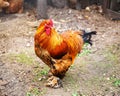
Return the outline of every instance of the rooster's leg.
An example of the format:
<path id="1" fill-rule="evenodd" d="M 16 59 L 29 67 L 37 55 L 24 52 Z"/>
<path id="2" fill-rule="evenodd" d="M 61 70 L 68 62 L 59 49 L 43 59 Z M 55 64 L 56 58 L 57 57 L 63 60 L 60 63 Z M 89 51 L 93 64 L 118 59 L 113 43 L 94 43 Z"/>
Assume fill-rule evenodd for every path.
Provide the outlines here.
<path id="1" fill-rule="evenodd" d="M 63 86 L 62 84 L 62 80 L 58 77 L 54 76 L 50 76 L 52 77 L 48 78 L 46 85 L 48 87 L 55 88 L 59 88 Z"/>

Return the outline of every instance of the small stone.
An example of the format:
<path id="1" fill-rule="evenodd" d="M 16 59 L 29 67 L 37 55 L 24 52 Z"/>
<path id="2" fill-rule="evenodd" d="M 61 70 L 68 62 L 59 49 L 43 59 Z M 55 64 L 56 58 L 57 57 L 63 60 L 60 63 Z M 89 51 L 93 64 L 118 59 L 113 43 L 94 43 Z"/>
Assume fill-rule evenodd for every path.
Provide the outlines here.
<path id="1" fill-rule="evenodd" d="M 44 76 L 40 78 L 37 80 L 42 81 L 44 79 L 46 79 L 46 77 Z"/>
<path id="2" fill-rule="evenodd" d="M 108 77 L 105 79 L 110 80 L 110 78 Z"/>
<path id="3" fill-rule="evenodd" d="M 30 47 L 30 43 L 26 43 L 28 44 L 25 46 Z"/>

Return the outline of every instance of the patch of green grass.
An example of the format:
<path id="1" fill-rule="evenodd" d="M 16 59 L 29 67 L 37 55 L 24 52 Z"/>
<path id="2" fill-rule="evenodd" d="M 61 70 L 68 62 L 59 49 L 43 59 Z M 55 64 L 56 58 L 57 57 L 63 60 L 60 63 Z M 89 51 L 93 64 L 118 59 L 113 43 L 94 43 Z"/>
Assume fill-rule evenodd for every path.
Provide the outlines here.
<path id="1" fill-rule="evenodd" d="M 78 94 L 79 93 L 75 92 L 71 95 L 74 96 L 78 96 Z"/>
<path id="2" fill-rule="evenodd" d="M 90 44 L 86 43 L 85 43 L 83 47 L 83 49 L 81 53 L 77 55 L 80 56 L 78 57 L 85 56 L 91 53 L 91 52 L 90 48 L 89 50 L 87 46 Z"/>
<path id="3" fill-rule="evenodd" d="M 119 87 L 120 87 L 120 79 L 118 79 L 115 77 L 111 77 L 110 79 L 112 82 L 114 86 Z"/>
<path id="4" fill-rule="evenodd" d="M 46 66 L 44 68 L 40 68 L 40 67 L 34 69 L 33 72 L 34 76 L 33 80 L 34 82 L 39 81 L 39 77 L 40 78 L 47 75 L 48 73 L 49 68 Z"/>
<path id="5" fill-rule="evenodd" d="M 18 63 L 25 64 L 29 65 L 34 64 L 36 63 L 34 58 L 33 58 L 28 54 L 24 52 L 16 54 L 15 53 L 9 54 L 5 57 L 7 62 L 11 62 L 10 63 L 14 62 Z"/>
<path id="6" fill-rule="evenodd" d="M 29 91 L 28 93 L 27 91 L 26 96 L 32 96 L 32 95 Z"/>
<path id="7" fill-rule="evenodd" d="M 120 79 L 118 79 L 113 82 L 114 86 L 120 87 Z"/>
<path id="8" fill-rule="evenodd" d="M 15 56 L 18 63 L 27 64 L 33 64 L 35 61 L 32 57 L 25 53 L 21 53 L 16 55 Z"/>
<path id="9" fill-rule="evenodd" d="M 48 74 L 48 70 L 44 70 L 46 69 L 40 71 L 41 75 L 47 75 Z"/>
<path id="10" fill-rule="evenodd" d="M 46 91 L 45 90 L 41 90 L 37 88 L 33 88 L 28 92 L 27 91 L 26 96 L 43 96 L 44 95 Z"/>

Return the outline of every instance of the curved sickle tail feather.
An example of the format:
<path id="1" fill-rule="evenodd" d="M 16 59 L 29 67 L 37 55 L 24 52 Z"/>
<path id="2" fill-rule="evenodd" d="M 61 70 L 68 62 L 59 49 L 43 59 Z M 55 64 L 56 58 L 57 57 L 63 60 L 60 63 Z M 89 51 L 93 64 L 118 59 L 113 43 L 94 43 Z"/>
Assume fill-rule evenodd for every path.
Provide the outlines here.
<path id="1" fill-rule="evenodd" d="M 82 38 L 83 36 L 84 43 L 89 43 L 92 47 L 92 39 L 91 41 L 92 35 L 96 35 L 97 32 L 95 31 L 87 32 L 84 30 L 82 30 L 83 32 Z"/>

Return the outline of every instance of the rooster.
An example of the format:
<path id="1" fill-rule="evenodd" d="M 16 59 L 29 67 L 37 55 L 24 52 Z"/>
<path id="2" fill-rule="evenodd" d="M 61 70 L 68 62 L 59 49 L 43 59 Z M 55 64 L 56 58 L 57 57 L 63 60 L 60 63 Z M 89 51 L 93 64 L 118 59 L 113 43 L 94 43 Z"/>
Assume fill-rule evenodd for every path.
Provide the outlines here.
<path id="1" fill-rule="evenodd" d="M 61 79 L 65 76 L 65 74 L 69 68 L 73 63 L 78 53 L 80 53 L 85 42 L 90 43 L 88 44 L 92 45 L 91 36 L 97 33 L 94 31 L 87 33 L 84 31 L 83 30 L 79 31 L 75 31 L 69 30 L 60 34 L 53 27 L 53 21 L 48 19 L 49 20 L 43 20 L 39 26 L 35 34 L 34 39 L 34 46 L 36 55 L 46 64 L 50 67 L 49 76 L 50 74 L 50 76 L 47 81 L 48 81 L 46 85 L 47 86 L 54 88 L 57 88 L 62 87 L 62 83 Z"/>
<path id="2" fill-rule="evenodd" d="M 9 2 L 8 2 L 5 0 L 0 0 L 0 9 L 7 7 L 10 5 Z"/>
<path id="3" fill-rule="evenodd" d="M 23 6 L 24 0 L 7 0 L 8 3 L 9 1 L 9 6 L 5 8 L 3 8 L 3 12 L 8 13 L 22 13 L 23 11 Z"/>

